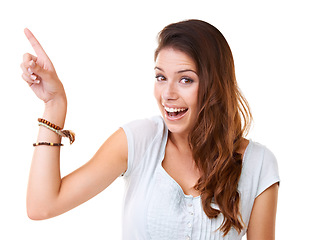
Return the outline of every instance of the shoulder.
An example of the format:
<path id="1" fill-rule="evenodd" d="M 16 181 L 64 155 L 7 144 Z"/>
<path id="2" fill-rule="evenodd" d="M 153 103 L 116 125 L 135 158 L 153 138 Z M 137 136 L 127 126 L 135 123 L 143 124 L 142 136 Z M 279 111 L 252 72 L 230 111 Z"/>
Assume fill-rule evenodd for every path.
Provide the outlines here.
<path id="1" fill-rule="evenodd" d="M 256 191 L 255 198 L 263 191 L 272 184 L 279 181 L 279 177 L 278 164 L 277 160 L 273 152 L 266 146 L 254 141 L 250 140 L 250 142 L 245 152 L 243 163 L 243 177 L 242 181 L 248 181 L 252 182 L 252 184 L 256 186 Z"/>
<path id="2" fill-rule="evenodd" d="M 128 123 L 122 126 L 122 127 L 126 134 L 129 141 L 133 141 L 144 142 L 148 142 L 150 141 L 158 135 L 162 135 L 165 129 L 165 124 L 161 116 L 156 116 L 154 117 L 148 118 L 135 120 Z"/>
<path id="3" fill-rule="evenodd" d="M 277 160 L 274 154 L 269 148 L 264 145 L 253 141 L 251 139 L 244 153 L 242 170 L 238 186 L 238 191 L 240 192 L 241 196 L 242 215 L 244 222 L 248 225 L 253 205 L 256 198 L 263 192 L 275 183 L 280 182 Z"/>
<path id="4" fill-rule="evenodd" d="M 159 130 L 164 128 L 164 122 L 161 116 L 155 116 L 154 117 L 142 119 L 135 120 L 125 124 L 121 127 L 126 131 L 130 131 L 141 132 L 149 134 L 154 134 Z"/>
<path id="5" fill-rule="evenodd" d="M 156 153 L 160 154 L 161 150 L 164 149 L 165 144 L 168 133 L 168 131 L 163 120 L 160 116 L 150 118 L 137 120 L 128 123 L 122 126 L 127 138 L 128 150 L 128 169 L 125 175 L 123 175 L 127 177 L 131 175 L 133 171 L 137 171 L 137 169 L 141 169 L 141 166 L 147 162 L 148 165 L 152 161 L 156 161 Z"/>
<path id="6" fill-rule="evenodd" d="M 277 167 L 277 160 L 274 154 L 269 148 L 262 144 L 251 140 L 250 141 L 245 152 L 243 162 L 244 168 L 245 166 L 258 167 L 259 170 L 262 166 L 270 166 Z M 255 170 L 257 169 L 252 169 Z"/>

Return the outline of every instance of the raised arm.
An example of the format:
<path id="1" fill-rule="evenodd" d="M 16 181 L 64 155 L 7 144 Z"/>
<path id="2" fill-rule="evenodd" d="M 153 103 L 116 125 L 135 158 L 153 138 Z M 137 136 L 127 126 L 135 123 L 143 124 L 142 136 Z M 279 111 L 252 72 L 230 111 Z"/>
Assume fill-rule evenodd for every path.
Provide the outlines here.
<path id="1" fill-rule="evenodd" d="M 103 190 L 117 178 L 122 173 L 127 169 L 127 145 L 125 133 L 122 129 L 119 129 L 104 143 L 90 161 L 83 166 L 67 176 L 61 179 L 60 168 L 60 147 L 56 146 L 37 146 L 34 151 L 29 178 L 27 194 L 27 208 L 28 216 L 32 219 L 38 220 L 53 217 L 63 213 L 88 200 Z M 53 65 L 41 45 L 29 30 L 25 28 L 25 33 L 37 56 L 32 55 L 28 53 L 24 55 L 21 67 L 23 71 L 22 77 L 28 84 L 39 99 L 43 100 L 45 107 L 43 118 L 61 127 L 64 127 L 67 107 L 67 101 L 65 92 L 62 84 L 57 75 Z M 59 135 L 45 127 L 41 126 L 38 133 L 37 142 L 61 143 L 61 139 Z"/>

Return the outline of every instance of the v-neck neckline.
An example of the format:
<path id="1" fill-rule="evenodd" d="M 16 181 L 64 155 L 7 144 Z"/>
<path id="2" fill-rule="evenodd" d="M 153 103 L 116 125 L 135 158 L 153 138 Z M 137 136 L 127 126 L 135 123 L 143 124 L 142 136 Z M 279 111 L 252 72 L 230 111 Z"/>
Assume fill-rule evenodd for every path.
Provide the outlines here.
<path id="1" fill-rule="evenodd" d="M 159 168 L 169 181 L 174 183 L 177 187 L 183 196 L 184 197 L 186 198 L 199 199 L 201 198 L 201 195 L 196 196 L 185 194 L 183 189 L 177 181 L 164 169 L 163 164 L 162 166 L 165 156 L 168 139 L 168 130 L 166 125 L 165 127 L 165 137 L 163 142 L 163 146 L 164 146 L 163 150 L 161 153 L 159 165 L 160 165 Z M 244 152 L 242 160 L 242 161 L 244 165 L 247 155 L 247 153 L 252 144 L 252 140 L 250 139 L 249 138 L 249 142 Z"/>

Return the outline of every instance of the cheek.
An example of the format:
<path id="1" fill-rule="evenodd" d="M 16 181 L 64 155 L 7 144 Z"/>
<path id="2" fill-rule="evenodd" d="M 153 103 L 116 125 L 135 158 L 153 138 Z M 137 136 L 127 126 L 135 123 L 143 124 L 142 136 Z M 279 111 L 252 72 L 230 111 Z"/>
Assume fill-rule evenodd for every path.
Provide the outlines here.
<path id="1" fill-rule="evenodd" d="M 187 104 L 191 106 L 190 107 L 195 109 L 196 108 L 198 107 L 198 88 L 194 88 L 196 89 L 192 89 L 192 90 L 187 92 L 186 94 Z"/>
<path id="2" fill-rule="evenodd" d="M 154 87 L 154 95 L 155 99 L 159 102 L 161 99 L 161 92 L 158 86 L 155 84 Z"/>

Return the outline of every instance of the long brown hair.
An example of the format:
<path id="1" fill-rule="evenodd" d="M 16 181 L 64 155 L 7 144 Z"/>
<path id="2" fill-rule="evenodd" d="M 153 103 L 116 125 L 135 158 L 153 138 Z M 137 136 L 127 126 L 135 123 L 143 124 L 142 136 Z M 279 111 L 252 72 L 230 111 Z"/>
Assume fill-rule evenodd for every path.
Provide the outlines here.
<path id="1" fill-rule="evenodd" d="M 200 110 L 194 127 L 189 135 L 189 141 L 195 162 L 203 174 L 195 185 L 196 190 L 200 191 L 204 211 L 209 218 L 216 218 L 221 212 L 225 219 L 220 227 L 225 236 L 233 226 L 240 233 L 244 226 L 239 207 L 240 199 L 240 195 L 237 188 L 241 173 L 242 165 L 242 155 L 239 153 L 241 144 L 242 138 L 248 130 L 252 119 L 251 113 L 247 102 L 239 90 L 236 80 L 233 56 L 229 46 L 226 40 L 219 30 L 210 24 L 200 20 L 188 20 L 167 25 L 158 35 L 158 46 L 155 52 L 155 60 L 159 52 L 164 48 L 170 47 L 183 52 L 190 56 L 194 61 L 197 67 L 199 79 L 199 86 L 198 101 Z M 219 206 L 219 210 L 215 209 L 211 205 L 213 201 Z"/>

